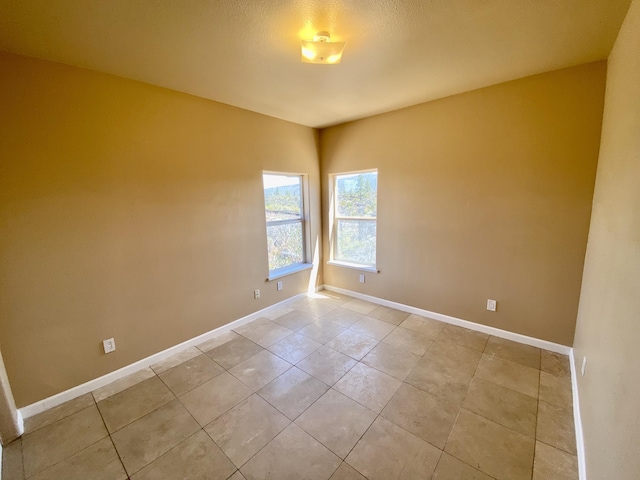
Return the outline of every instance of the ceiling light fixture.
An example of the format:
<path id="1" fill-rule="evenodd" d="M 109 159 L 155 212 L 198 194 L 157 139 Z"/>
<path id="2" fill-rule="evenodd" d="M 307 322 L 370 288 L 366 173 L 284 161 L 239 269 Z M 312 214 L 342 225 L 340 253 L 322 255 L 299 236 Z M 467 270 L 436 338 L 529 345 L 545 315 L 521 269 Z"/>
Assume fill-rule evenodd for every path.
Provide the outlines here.
<path id="1" fill-rule="evenodd" d="M 313 41 L 301 40 L 302 55 L 301 59 L 304 63 L 327 64 L 335 64 L 340 63 L 346 42 L 336 42 L 332 43 L 328 32 L 324 31 L 316 33 Z"/>

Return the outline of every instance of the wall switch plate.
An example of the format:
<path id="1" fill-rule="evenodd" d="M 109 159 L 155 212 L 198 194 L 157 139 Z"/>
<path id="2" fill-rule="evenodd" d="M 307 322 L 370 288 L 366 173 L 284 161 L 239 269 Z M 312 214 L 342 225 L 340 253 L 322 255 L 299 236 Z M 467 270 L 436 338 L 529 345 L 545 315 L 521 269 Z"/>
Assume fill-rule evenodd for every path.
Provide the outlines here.
<path id="1" fill-rule="evenodd" d="M 487 307 L 486 307 L 488 311 L 493 311 L 495 312 L 497 308 L 497 301 L 492 299 L 488 299 L 487 302 Z"/>
<path id="2" fill-rule="evenodd" d="M 581 375 L 584 376 L 585 374 L 586 367 L 587 361 L 586 357 L 583 357 L 583 359 L 581 369 Z"/>
<path id="3" fill-rule="evenodd" d="M 277 291 L 281 291 L 283 288 L 283 283 L 282 281 L 278 281 L 277 284 Z"/>
<path id="4" fill-rule="evenodd" d="M 359 282 L 361 283 L 365 283 L 365 276 L 364 274 L 360 274 L 359 277 Z"/>
<path id="5" fill-rule="evenodd" d="M 254 299 L 260 299 L 260 289 L 256 289 L 255 291 L 254 289 Z"/>
<path id="6" fill-rule="evenodd" d="M 114 338 L 110 338 L 110 339 L 105 340 L 102 342 L 104 351 L 105 354 L 110 353 L 116 350 L 115 342 Z"/>

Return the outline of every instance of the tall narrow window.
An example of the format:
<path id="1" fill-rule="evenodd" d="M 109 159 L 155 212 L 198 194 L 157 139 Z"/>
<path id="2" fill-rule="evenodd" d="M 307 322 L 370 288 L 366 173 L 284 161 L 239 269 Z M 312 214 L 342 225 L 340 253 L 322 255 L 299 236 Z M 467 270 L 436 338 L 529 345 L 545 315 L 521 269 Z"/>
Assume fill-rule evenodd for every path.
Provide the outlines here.
<path id="1" fill-rule="evenodd" d="M 332 256 L 334 261 L 347 263 L 365 267 L 376 267 L 377 193 L 377 170 L 354 173 L 333 175 L 333 241 Z"/>
<path id="2" fill-rule="evenodd" d="M 281 273 L 286 273 L 295 266 L 304 264 L 306 259 L 305 244 L 305 214 L 304 183 L 302 175 L 263 173 L 263 180 L 268 250 L 269 276 L 273 277 Z"/>

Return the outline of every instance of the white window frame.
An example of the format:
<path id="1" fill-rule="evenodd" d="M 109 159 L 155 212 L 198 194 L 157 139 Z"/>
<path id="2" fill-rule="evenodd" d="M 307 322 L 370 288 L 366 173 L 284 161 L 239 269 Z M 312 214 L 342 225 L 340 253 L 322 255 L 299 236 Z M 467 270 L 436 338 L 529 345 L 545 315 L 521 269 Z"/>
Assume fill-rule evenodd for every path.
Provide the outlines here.
<path id="1" fill-rule="evenodd" d="M 329 234 L 330 242 L 330 258 L 328 264 L 370 272 L 378 273 L 377 264 L 378 260 L 377 243 L 377 208 L 375 217 L 364 217 L 342 216 L 338 214 L 336 197 L 337 193 L 337 181 L 339 177 L 369 173 L 374 173 L 378 174 L 378 168 L 358 171 L 342 172 L 334 174 L 329 174 L 330 197 L 329 220 L 330 230 Z M 376 263 L 370 264 L 336 258 L 335 253 L 337 248 L 338 220 L 347 220 L 370 221 L 376 223 Z M 376 200 L 378 195 L 378 189 L 376 189 Z"/>
<path id="2" fill-rule="evenodd" d="M 296 173 L 269 171 L 262 171 L 263 199 L 263 208 L 265 212 L 265 238 L 267 245 L 267 269 L 268 271 L 267 282 L 293 273 L 312 268 L 312 264 L 308 261 L 309 257 L 310 247 L 309 241 L 310 237 L 309 226 L 309 218 L 308 175 L 300 173 Z M 301 196 L 301 216 L 297 218 L 293 219 L 266 221 L 266 205 L 264 202 L 264 175 L 268 175 L 288 177 L 300 177 Z M 267 236 L 268 227 L 278 225 L 297 224 L 301 224 L 302 230 L 302 262 L 296 262 L 273 270 L 269 269 L 269 246 Z"/>

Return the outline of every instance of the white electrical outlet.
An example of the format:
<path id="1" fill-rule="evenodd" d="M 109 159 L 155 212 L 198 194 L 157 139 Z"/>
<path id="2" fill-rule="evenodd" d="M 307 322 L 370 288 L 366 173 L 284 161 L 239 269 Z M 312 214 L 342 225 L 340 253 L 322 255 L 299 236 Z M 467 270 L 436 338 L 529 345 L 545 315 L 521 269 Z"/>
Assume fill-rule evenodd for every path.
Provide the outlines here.
<path id="1" fill-rule="evenodd" d="M 488 299 L 487 302 L 487 307 L 486 307 L 488 311 L 493 311 L 495 312 L 497 308 L 497 301 L 492 299 Z"/>
<path id="2" fill-rule="evenodd" d="M 115 341 L 113 337 L 109 339 L 103 341 L 103 346 L 104 352 L 105 354 L 110 353 L 116 350 Z"/>
<path id="3" fill-rule="evenodd" d="M 283 288 L 283 283 L 282 281 L 278 281 L 277 284 L 277 291 L 281 291 Z"/>
<path id="4" fill-rule="evenodd" d="M 258 289 L 254 290 L 254 299 L 260 299 L 260 291 L 261 290 Z"/>
<path id="5" fill-rule="evenodd" d="M 361 283 L 365 283 L 365 276 L 364 274 L 360 274 L 359 277 L 359 282 Z"/>
<path id="6" fill-rule="evenodd" d="M 586 357 L 583 357 L 583 359 L 581 369 L 581 375 L 584 376 L 585 374 L 586 367 L 587 361 Z"/>

